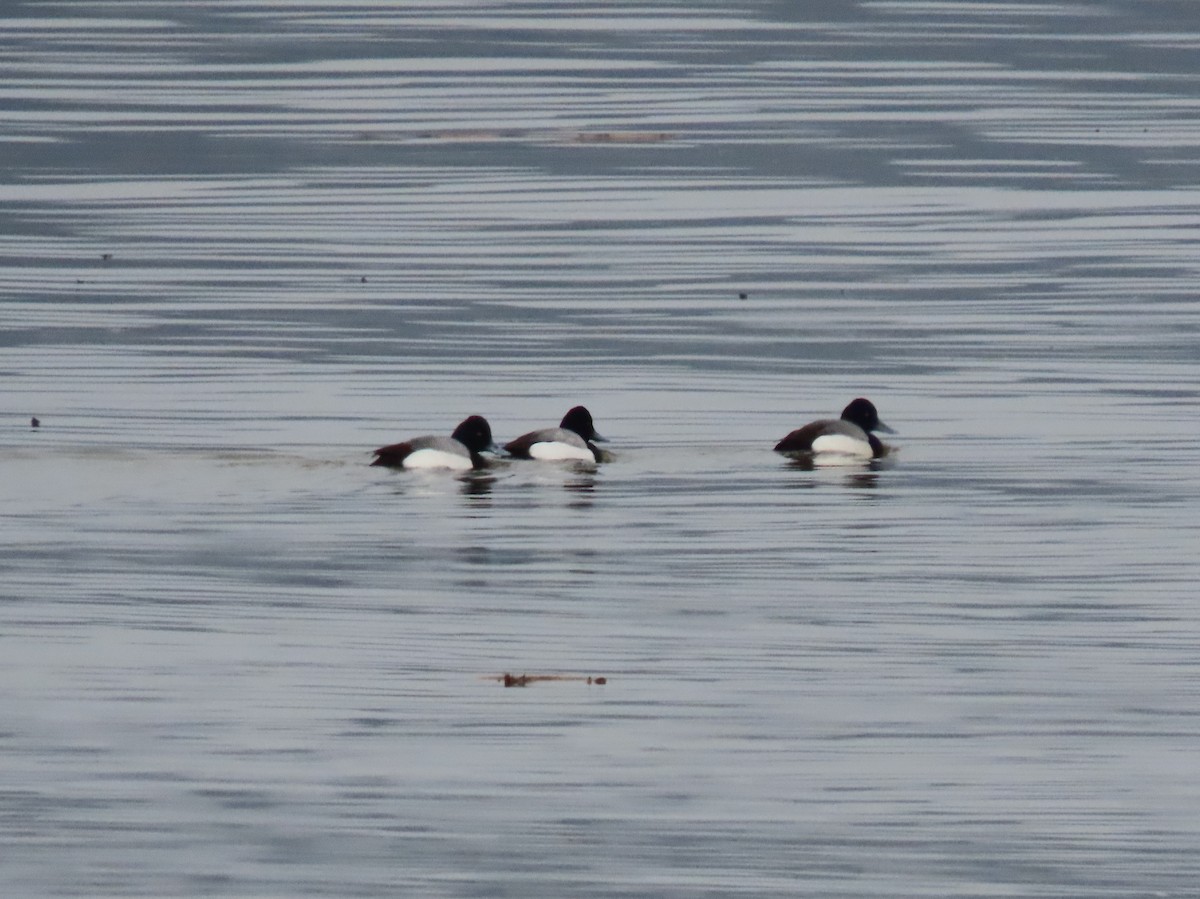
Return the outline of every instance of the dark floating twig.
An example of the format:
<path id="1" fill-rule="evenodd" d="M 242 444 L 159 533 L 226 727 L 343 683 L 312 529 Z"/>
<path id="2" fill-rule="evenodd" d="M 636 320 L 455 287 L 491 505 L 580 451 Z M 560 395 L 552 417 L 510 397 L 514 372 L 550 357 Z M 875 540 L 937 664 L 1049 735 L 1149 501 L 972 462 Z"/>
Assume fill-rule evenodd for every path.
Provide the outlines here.
<path id="1" fill-rule="evenodd" d="M 564 135 L 568 141 L 587 144 L 596 143 L 656 143 L 668 141 L 674 138 L 674 134 L 670 132 L 654 132 L 630 130 L 628 131 L 583 131 L 569 132 Z"/>
<path id="2" fill-rule="evenodd" d="M 532 675 L 526 674 L 516 675 L 506 672 L 501 675 L 487 677 L 486 679 L 502 683 L 504 687 L 524 687 L 536 682 L 553 681 L 572 681 L 585 682 L 589 685 L 607 685 L 607 678 L 603 676 L 559 675 Z"/>

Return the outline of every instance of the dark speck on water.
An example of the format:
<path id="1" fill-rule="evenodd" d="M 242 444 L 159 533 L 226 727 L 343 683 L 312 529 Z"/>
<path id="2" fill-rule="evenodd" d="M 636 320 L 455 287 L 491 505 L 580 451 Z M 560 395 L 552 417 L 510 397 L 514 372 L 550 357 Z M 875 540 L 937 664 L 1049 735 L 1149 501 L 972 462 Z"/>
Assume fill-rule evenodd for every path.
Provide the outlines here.
<path id="1" fill-rule="evenodd" d="M 237 4 L 23 3 L 0 31 L 0 83 L 6 98 L 0 212 L 0 355 L 9 420 L 51 414 L 50 440 L 0 428 L 0 890 L 10 896 L 821 897 L 1193 897 L 1200 877 L 1200 637 L 1195 294 L 1200 187 L 1196 3 L 605 3 L 248 0 Z M 604 425 L 604 465 L 518 464 L 495 454 L 481 472 L 382 471 L 363 464 L 370 449 L 485 414 L 500 446 L 583 401 Z M 885 461 L 834 466 L 789 464 L 772 451 L 781 434 L 868 395 L 897 433 Z"/>

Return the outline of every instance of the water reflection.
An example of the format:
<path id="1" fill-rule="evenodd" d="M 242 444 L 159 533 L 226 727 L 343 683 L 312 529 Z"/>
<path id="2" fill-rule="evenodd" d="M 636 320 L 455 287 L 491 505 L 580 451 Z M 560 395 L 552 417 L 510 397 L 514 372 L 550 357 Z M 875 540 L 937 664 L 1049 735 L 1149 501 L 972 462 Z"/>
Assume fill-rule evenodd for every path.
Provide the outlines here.
<path id="1" fill-rule="evenodd" d="M 572 460 L 556 462 L 512 460 L 506 463 L 508 470 L 504 488 L 522 497 L 524 502 L 539 503 L 555 494 L 565 493 L 570 500 L 569 508 L 586 509 L 592 506 L 600 477 L 600 466 L 588 462 Z"/>
<path id="2" fill-rule="evenodd" d="M 489 498 L 498 478 L 492 473 L 485 471 L 473 471 L 459 476 L 460 492 L 463 496 L 477 500 L 483 500 Z M 491 507 L 488 503 L 485 507 Z"/>
<path id="3" fill-rule="evenodd" d="M 499 479 L 495 473 L 487 469 L 462 472 L 430 470 L 388 469 L 374 469 L 383 473 L 375 477 L 383 478 L 388 491 L 398 496 L 421 497 L 433 497 L 454 493 L 473 501 L 470 505 L 480 508 L 487 508 L 487 502 Z"/>
<path id="4" fill-rule="evenodd" d="M 800 481 L 793 481 L 790 486 L 816 486 L 821 483 L 839 479 L 847 486 L 861 488 L 873 488 L 877 486 L 881 472 L 894 466 L 883 459 L 869 460 L 839 464 L 818 463 L 810 456 L 786 459 L 785 467 L 790 470 L 811 474 L 818 473 L 823 477 L 811 478 Z"/>
<path id="5" fill-rule="evenodd" d="M 571 508 L 585 509 L 592 505 L 599 480 L 597 466 L 583 462 L 512 462 L 508 460 L 496 460 L 485 469 L 462 472 L 394 469 L 385 471 L 388 489 L 396 495 L 419 496 L 436 496 L 455 490 L 463 497 L 471 501 L 470 508 L 490 510 L 494 492 L 499 489 L 526 495 L 531 488 L 538 492 L 548 487 L 559 488 L 572 498 Z"/>
<path id="6" fill-rule="evenodd" d="M 563 487 L 572 497 L 569 507 L 576 510 L 588 510 L 594 505 L 596 488 L 598 483 L 596 467 L 583 464 L 577 464 L 569 477 L 563 480 Z"/>

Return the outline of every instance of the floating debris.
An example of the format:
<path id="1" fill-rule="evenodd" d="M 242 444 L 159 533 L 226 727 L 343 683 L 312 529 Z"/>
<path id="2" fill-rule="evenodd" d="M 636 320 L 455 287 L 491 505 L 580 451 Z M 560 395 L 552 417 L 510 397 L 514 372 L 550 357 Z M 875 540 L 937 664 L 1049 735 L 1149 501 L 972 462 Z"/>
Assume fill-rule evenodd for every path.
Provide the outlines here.
<path id="1" fill-rule="evenodd" d="M 559 675 L 532 675 L 526 674 L 516 675 L 506 672 L 501 675 L 491 676 L 484 679 L 492 680 L 502 683 L 504 687 L 525 687 L 535 682 L 556 681 L 569 681 L 584 682 L 589 685 L 607 685 L 607 678 L 603 676 Z"/>
<path id="2" fill-rule="evenodd" d="M 30 421 L 30 428 L 36 429 L 40 427 L 40 420 L 36 417 L 32 417 Z"/>
<path id="3" fill-rule="evenodd" d="M 581 131 L 566 133 L 567 139 L 575 143 L 589 144 L 594 143 L 658 143 L 672 140 L 676 135 L 670 132 L 624 131 L 604 131 L 594 132 Z"/>

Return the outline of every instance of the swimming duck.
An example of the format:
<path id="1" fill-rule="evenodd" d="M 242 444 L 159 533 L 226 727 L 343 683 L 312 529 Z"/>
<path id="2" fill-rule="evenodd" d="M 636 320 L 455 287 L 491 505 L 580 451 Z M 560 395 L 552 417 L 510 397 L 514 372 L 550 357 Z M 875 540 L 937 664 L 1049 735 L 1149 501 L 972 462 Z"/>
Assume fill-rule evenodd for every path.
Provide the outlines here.
<path id="1" fill-rule="evenodd" d="M 377 466 L 400 467 L 408 469 L 448 469 L 460 471 L 482 468 L 486 463 L 479 454 L 495 448 L 489 423 L 481 416 L 475 415 L 467 418 L 458 425 L 450 437 L 430 435 L 416 437 L 406 441 L 382 447 L 374 451 L 375 459 L 371 464 Z"/>
<path id="2" fill-rule="evenodd" d="M 577 460 L 591 462 L 599 462 L 601 453 L 593 443 L 606 441 L 596 432 L 591 414 L 584 406 L 576 406 L 568 411 L 557 428 L 548 428 L 529 432 L 505 444 L 504 449 L 515 457 L 539 460 Z"/>
<path id="3" fill-rule="evenodd" d="M 775 451 L 795 456 L 812 457 L 830 461 L 852 461 L 879 458 L 887 454 L 888 448 L 872 432 L 895 433 L 880 420 L 876 407 L 866 398 L 856 398 L 844 408 L 839 419 L 826 419 L 814 421 L 790 433 L 776 444 Z"/>

